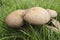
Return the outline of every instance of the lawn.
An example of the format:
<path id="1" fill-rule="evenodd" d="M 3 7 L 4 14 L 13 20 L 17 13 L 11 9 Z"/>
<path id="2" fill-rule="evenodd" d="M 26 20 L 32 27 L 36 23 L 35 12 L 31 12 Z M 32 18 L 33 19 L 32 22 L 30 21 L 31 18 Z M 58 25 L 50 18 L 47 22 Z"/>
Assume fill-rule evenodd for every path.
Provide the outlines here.
<path id="1" fill-rule="evenodd" d="M 35 26 L 35 25 L 28 24 L 26 23 L 27 26 L 22 27 L 18 29 L 16 28 L 11 28 L 5 23 L 5 19 L 7 15 L 11 12 L 15 10 L 22 9 L 26 9 L 37 6 L 40 7 L 44 7 L 42 8 L 49 9 L 47 8 L 51 9 L 56 10 L 58 14 L 58 17 L 57 15 L 56 20 L 60 21 L 60 0 L 0 0 L 0 40 L 60 40 L 60 33 L 57 33 L 49 29 L 44 25 Z M 27 30 L 26 31 L 26 29 L 27 29 Z"/>

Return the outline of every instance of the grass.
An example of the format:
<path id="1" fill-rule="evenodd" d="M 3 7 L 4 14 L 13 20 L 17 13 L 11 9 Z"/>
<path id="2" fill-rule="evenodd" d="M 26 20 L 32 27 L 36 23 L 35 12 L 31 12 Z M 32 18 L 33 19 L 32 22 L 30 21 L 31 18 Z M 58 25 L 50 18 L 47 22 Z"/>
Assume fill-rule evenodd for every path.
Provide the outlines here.
<path id="1" fill-rule="evenodd" d="M 20 30 L 8 27 L 6 23 L 5 24 L 5 19 L 7 15 L 11 12 L 15 10 L 21 9 L 25 9 L 30 8 L 36 6 L 42 7 L 48 9 L 48 8 L 51 9 L 56 10 L 58 13 L 57 20 L 60 21 L 60 0 L 0 0 L 0 40 L 60 40 L 60 33 L 56 33 L 53 31 L 47 28 L 46 27 L 45 25 L 41 26 L 42 25 L 38 26 L 35 26 L 28 24 L 29 28 L 29 31 L 27 31 L 23 29 L 18 29 Z M 28 29 L 28 28 L 27 27 L 27 29 Z"/>

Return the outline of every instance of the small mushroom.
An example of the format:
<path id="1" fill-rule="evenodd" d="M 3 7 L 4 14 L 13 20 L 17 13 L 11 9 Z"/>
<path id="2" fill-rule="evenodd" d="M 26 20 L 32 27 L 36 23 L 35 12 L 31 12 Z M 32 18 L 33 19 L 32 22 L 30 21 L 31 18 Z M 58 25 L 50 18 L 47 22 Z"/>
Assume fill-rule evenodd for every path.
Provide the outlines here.
<path id="1" fill-rule="evenodd" d="M 6 22 L 8 26 L 12 27 L 16 28 L 14 27 L 18 28 L 22 26 L 23 24 L 23 19 L 24 11 L 26 10 L 18 10 L 11 12 L 6 18 Z"/>
<path id="2" fill-rule="evenodd" d="M 26 21 L 31 24 L 35 24 L 38 25 L 48 23 L 50 19 L 50 15 L 44 8 L 40 7 L 34 7 L 29 9 L 28 9 L 24 12 L 26 13 L 24 17 L 25 21 Z"/>
<path id="3" fill-rule="evenodd" d="M 47 9 L 46 10 L 50 13 L 51 17 L 56 17 L 57 16 L 57 12 L 55 10 Z"/>

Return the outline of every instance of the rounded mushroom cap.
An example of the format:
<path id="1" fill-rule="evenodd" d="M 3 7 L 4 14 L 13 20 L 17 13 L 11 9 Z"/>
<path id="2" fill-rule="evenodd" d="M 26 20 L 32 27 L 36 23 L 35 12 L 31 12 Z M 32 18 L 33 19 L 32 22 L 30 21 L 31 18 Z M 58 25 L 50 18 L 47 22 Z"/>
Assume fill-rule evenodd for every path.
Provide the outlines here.
<path id="1" fill-rule="evenodd" d="M 56 17 L 57 16 L 57 12 L 55 10 L 47 9 L 46 10 L 50 13 L 51 17 Z"/>
<path id="2" fill-rule="evenodd" d="M 24 16 L 25 15 L 24 11 L 25 13 L 25 10 L 16 10 L 10 13 L 12 15 L 17 15 Z"/>
<path id="3" fill-rule="evenodd" d="M 8 26 L 15 27 L 17 28 L 22 26 L 23 24 L 23 18 L 21 17 L 25 14 L 24 13 L 23 14 L 24 10 L 18 10 L 14 11 L 7 16 L 6 18 L 6 22 Z"/>
<path id="4" fill-rule="evenodd" d="M 25 11 L 26 15 L 25 13 L 24 19 L 28 22 L 32 24 L 37 24 L 35 25 L 43 24 L 47 23 L 50 19 L 50 15 L 44 8 L 38 7 L 35 7 L 31 8 Z"/>

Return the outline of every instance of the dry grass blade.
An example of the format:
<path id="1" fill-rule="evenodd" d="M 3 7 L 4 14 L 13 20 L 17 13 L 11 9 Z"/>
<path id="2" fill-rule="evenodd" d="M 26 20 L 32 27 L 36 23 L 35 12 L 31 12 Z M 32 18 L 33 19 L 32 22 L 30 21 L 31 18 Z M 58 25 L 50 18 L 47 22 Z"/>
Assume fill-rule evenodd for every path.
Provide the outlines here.
<path id="1" fill-rule="evenodd" d="M 54 26 L 60 30 L 60 25 L 59 21 L 55 20 L 57 19 L 52 19 L 52 22 Z"/>
<path id="2" fill-rule="evenodd" d="M 50 29 L 55 32 L 58 33 L 60 31 L 58 29 L 52 26 L 50 26 L 46 25 L 47 28 Z"/>

